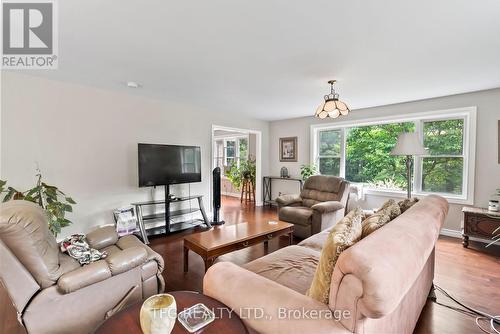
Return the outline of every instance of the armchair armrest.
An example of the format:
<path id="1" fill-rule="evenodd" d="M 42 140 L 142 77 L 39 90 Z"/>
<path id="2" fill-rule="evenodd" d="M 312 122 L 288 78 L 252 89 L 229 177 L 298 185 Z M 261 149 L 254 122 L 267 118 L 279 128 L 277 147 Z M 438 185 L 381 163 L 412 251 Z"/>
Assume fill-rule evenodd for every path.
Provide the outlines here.
<path id="1" fill-rule="evenodd" d="M 349 333 L 339 322 L 334 319 L 333 314 L 328 306 L 268 279 L 229 262 L 221 262 L 212 266 L 205 275 L 203 283 L 203 293 L 224 303 L 241 317 L 245 323 L 255 331 L 263 334 L 270 333 L 276 334 L 285 333 Z M 316 316 L 307 316 L 313 314 Z"/>
<path id="2" fill-rule="evenodd" d="M 58 287 L 63 293 L 67 294 L 88 286 L 99 282 L 111 277 L 112 275 L 110 270 L 107 264 L 104 260 L 99 260 L 64 274 L 58 279 L 57 283 Z"/>
<path id="3" fill-rule="evenodd" d="M 117 234 L 114 226 L 104 226 L 94 230 L 86 235 L 87 241 L 91 248 L 100 249 L 113 245 L 118 241 L 118 234 Z"/>
<path id="4" fill-rule="evenodd" d="M 277 198 L 276 197 L 276 202 L 281 206 L 286 206 L 294 204 L 302 203 L 302 198 L 297 194 L 292 194 L 290 195 L 283 195 Z"/>
<path id="5" fill-rule="evenodd" d="M 147 261 L 147 253 L 145 249 L 140 247 L 132 247 L 123 250 L 119 252 L 113 254 L 105 258 L 105 260 L 109 267 L 110 272 L 113 276 L 124 272 L 132 269 L 143 264 Z"/>
<path id="6" fill-rule="evenodd" d="M 344 208 L 343 204 L 337 201 L 327 201 L 319 203 L 318 203 L 310 207 L 313 209 L 321 213 L 327 213 L 337 211 Z"/>

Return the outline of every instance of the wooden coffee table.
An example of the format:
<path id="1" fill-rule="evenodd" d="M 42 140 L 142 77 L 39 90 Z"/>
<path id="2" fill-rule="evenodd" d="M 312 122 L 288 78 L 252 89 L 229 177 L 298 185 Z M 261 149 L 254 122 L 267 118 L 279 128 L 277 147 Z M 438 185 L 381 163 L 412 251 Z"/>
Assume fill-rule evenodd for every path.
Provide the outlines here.
<path id="1" fill-rule="evenodd" d="M 197 333 L 209 334 L 226 333 L 230 334 L 249 333 L 242 321 L 235 312 L 230 312 L 231 310 L 225 305 L 214 299 L 197 292 L 184 291 L 167 292 L 175 297 L 178 313 L 198 303 L 202 303 L 215 313 L 215 320 L 204 328 L 200 329 Z M 118 333 L 142 334 L 139 316 L 142 303 L 141 301 L 119 312 L 108 319 L 99 327 L 95 333 L 101 334 Z M 177 319 L 172 334 L 187 334 L 189 333 Z"/>
<path id="2" fill-rule="evenodd" d="M 293 240 L 294 225 L 282 221 L 278 221 L 274 224 L 264 220 L 264 222 L 238 223 L 240 224 L 217 226 L 210 230 L 190 235 L 184 238 L 184 272 L 188 272 L 188 257 L 189 249 L 201 256 L 205 264 L 205 272 L 213 264 L 216 258 L 222 255 L 248 247 L 256 244 L 263 243 L 267 246 L 268 241 L 274 238 L 284 235 L 288 235 L 291 245 Z"/>

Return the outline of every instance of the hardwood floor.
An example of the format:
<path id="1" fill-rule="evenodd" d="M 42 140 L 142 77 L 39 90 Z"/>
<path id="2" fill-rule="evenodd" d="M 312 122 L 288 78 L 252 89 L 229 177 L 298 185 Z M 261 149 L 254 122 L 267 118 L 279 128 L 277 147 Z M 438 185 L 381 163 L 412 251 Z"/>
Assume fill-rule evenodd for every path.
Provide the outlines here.
<path id="1" fill-rule="evenodd" d="M 459 239 L 443 237 L 437 241 L 436 253 L 435 283 L 456 298 L 470 306 L 491 314 L 500 314 L 500 247 L 484 250 L 484 244 L 472 243 L 470 249 L 464 249 Z M 196 254 L 190 251 L 189 258 L 189 273 L 183 273 L 183 247 L 182 242 L 183 236 L 194 232 L 188 231 L 169 236 L 153 239 L 150 246 L 164 257 L 166 267 L 164 273 L 167 291 L 180 290 L 191 290 L 202 291 L 202 281 L 204 273 L 204 265 L 202 259 Z M 432 302 L 428 301 L 420 317 L 415 333 L 482 333 L 475 325 L 473 318 Z M 240 207 L 239 199 L 225 198 L 222 212 L 222 216 L 228 224 L 245 221 L 268 220 L 276 219 L 276 209 L 248 206 Z M 10 304 L 5 302 L 5 291 L 0 288 L 0 333 L 23 333 L 17 327 L 16 316 Z M 233 262 L 237 264 L 243 264 L 266 254 L 263 245 L 257 245 L 221 257 L 220 259 Z M 268 252 L 272 252 L 289 244 L 287 238 L 269 241 Z M 438 292 L 437 301 L 444 304 L 458 306 Z"/>

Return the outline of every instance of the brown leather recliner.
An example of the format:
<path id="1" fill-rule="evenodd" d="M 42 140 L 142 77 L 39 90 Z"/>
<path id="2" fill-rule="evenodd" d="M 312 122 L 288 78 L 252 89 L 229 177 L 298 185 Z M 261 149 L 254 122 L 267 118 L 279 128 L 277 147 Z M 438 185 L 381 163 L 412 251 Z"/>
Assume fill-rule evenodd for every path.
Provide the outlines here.
<path id="1" fill-rule="evenodd" d="M 139 301 L 164 290 L 164 282 L 161 274 L 164 265 L 161 256 L 142 243 L 134 236 L 127 236 L 119 238 L 112 226 L 100 228 L 86 235 L 91 247 L 109 253 L 106 258 L 83 266 L 66 254 L 61 252 L 54 236 L 49 232 L 45 212 L 36 204 L 25 201 L 15 200 L 0 205 L 0 279 L 17 311 L 19 320 L 29 333 L 91 333 L 104 320 L 126 305 Z"/>
<path id="2" fill-rule="evenodd" d="M 330 176 L 316 175 L 308 178 L 305 182 L 300 195 L 285 195 L 281 196 L 276 199 L 279 209 L 279 219 L 294 224 L 294 235 L 301 238 L 306 238 L 330 227 L 336 224 L 338 220 L 344 217 L 349 193 L 349 182 L 342 178 Z"/>

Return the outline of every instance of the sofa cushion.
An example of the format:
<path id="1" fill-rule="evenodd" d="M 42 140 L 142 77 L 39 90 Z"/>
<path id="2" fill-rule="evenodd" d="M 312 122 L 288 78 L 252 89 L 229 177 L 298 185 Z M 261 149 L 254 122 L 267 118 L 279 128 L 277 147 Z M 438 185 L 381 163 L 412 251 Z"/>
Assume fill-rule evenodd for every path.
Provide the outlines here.
<path id="1" fill-rule="evenodd" d="M 330 286 L 332 274 L 336 263 L 340 255 L 343 251 L 357 242 L 361 238 L 362 230 L 361 222 L 363 215 L 363 211 L 358 208 L 349 213 L 335 225 L 329 234 L 325 244 L 321 252 L 320 260 L 315 272 L 311 286 L 307 293 L 307 295 L 323 303 L 328 304 L 329 300 Z"/>
<path id="2" fill-rule="evenodd" d="M 244 268 L 285 286 L 304 295 L 310 286 L 319 260 L 320 253 L 312 249 L 293 245 L 276 251 L 263 257 L 243 265 Z"/>
<path id="3" fill-rule="evenodd" d="M 282 207 L 279 211 L 279 219 L 284 221 L 291 222 L 301 225 L 308 226 L 311 224 L 311 218 L 313 211 L 311 208 L 299 206 L 300 207 Z"/>
<path id="4" fill-rule="evenodd" d="M 298 246 L 306 247 L 312 249 L 316 251 L 321 252 L 322 249 L 327 239 L 330 232 L 333 227 L 330 228 L 319 233 L 315 234 L 308 238 L 298 243 Z"/>

